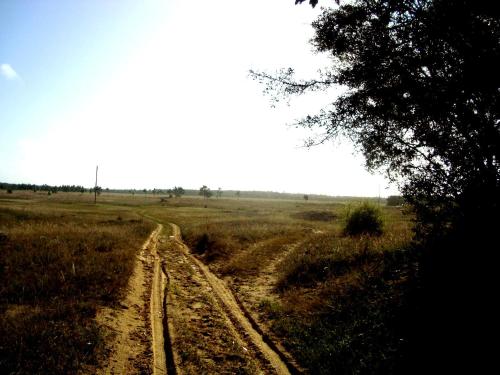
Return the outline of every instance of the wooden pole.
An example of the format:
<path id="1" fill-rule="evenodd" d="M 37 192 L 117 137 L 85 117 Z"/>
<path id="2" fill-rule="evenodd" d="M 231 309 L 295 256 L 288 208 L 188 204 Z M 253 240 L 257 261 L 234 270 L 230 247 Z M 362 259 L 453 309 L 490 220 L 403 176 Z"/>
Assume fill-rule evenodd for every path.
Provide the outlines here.
<path id="1" fill-rule="evenodd" d="M 94 202 L 96 205 L 97 195 L 97 180 L 98 170 L 98 166 L 96 166 L 96 177 L 95 181 L 94 196 Z"/>

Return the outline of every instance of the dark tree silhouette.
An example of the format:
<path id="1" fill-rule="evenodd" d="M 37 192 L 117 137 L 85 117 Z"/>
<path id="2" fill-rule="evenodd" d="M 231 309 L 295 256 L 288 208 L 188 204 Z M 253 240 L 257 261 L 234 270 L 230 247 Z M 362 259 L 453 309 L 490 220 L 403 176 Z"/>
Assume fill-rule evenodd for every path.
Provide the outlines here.
<path id="1" fill-rule="evenodd" d="M 312 42 L 318 52 L 325 52 L 332 56 L 334 65 L 312 80 L 294 80 L 294 69 L 283 70 L 274 75 L 252 71 L 253 76 L 266 84 L 266 91 L 274 94 L 274 98 L 327 89 L 334 85 L 348 87 L 330 106 L 299 121 L 298 126 L 323 130 L 321 137 L 310 140 L 310 146 L 341 136 L 349 137 L 365 155 L 368 169 L 384 168 L 391 179 L 399 183 L 406 199 L 416 207 L 422 232 L 426 233 L 437 225 L 438 232 L 449 227 L 450 222 L 476 220 L 480 212 L 497 213 L 500 196 L 500 134 L 499 130 L 500 78 L 496 68 L 500 65 L 500 21 L 494 3 L 419 0 L 413 1 L 368 0 L 350 2 L 334 9 L 326 9 L 313 24 L 315 35 Z"/>
<path id="2" fill-rule="evenodd" d="M 421 357 L 439 359 L 442 366 L 463 366 L 445 355 L 444 347 L 454 351 L 455 356 L 477 366 L 486 365 L 487 361 L 477 359 L 477 352 L 487 356 L 486 339 L 478 336 L 479 332 L 490 332 L 487 311 L 491 311 L 489 301 L 494 293 L 493 267 L 497 244 L 495 234 L 500 222 L 500 73 L 500 14 L 494 2 L 466 0 L 353 0 L 325 10 L 313 24 L 315 32 L 312 42 L 317 52 L 331 56 L 332 66 L 320 72 L 317 78 L 306 80 L 295 79 L 293 69 L 285 69 L 273 74 L 251 71 L 253 77 L 265 84 L 265 91 L 271 94 L 274 100 L 339 86 L 344 91 L 333 99 L 331 105 L 298 121 L 298 126 L 322 131 L 322 135 L 309 141 L 310 146 L 340 137 L 349 138 L 365 156 L 367 167 L 372 170 L 381 169 L 400 186 L 404 199 L 414 207 L 416 215 L 416 243 L 424 254 L 419 271 L 422 275 L 422 291 L 418 293 L 423 300 L 418 315 L 424 323 L 414 325 L 414 331 L 422 340 L 418 349 L 408 347 L 415 357 L 415 371 L 431 361 L 420 361 L 418 357 L 424 347 L 429 356 Z M 460 320 L 460 329 L 455 325 Z"/>

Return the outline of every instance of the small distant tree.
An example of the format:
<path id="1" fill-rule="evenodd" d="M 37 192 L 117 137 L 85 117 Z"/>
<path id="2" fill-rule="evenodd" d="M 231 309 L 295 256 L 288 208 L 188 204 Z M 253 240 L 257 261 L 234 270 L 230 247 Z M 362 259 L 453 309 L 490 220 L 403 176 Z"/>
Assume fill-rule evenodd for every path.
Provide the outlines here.
<path id="1" fill-rule="evenodd" d="M 143 189 L 143 193 L 146 194 L 147 194 L 147 189 Z"/>
<path id="2" fill-rule="evenodd" d="M 308 201 L 309 197 L 307 194 L 304 194 L 303 199 L 306 201 Z"/>
<path id="3" fill-rule="evenodd" d="M 178 198 L 185 194 L 185 190 L 181 187 L 174 187 L 173 192 L 174 196 L 177 198 Z"/>
<path id="4" fill-rule="evenodd" d="M 206 199 L 210 198 L 213 194 L 211 190 L 205 185 L 203 185 L 199 190 L 199 195 L 204 197 Z"/>
<path id="5" fill-rule="evenodd" d="M 241 194 L 241 192 L 240 191 L 236 191 L 236 193 L 235 194 L 238 199 L 240 198 Z"/>
<path id="6" fill-rule="evenodd" d="M 221 187 L 219 187 L 216 193 L 217 200 L 219 198 L 221 198 L 223 191 L 222 193 Z"/>

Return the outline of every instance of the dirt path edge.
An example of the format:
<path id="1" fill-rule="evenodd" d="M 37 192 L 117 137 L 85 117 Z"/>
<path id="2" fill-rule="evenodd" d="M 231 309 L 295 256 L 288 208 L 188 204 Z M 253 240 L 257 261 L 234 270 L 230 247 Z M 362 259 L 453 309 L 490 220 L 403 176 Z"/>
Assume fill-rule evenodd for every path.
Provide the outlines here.
<path id="1" fill-rule="evenodd" d="M 176 241 L 186 254 L 199 268 L 203 273 L 213 290 L 216 296 L 221 302 L 234 320 L 245 332 L 253 343 L 269 362 L 278 374 L 296 374 L 301 372 L 279 349 L 263 332 L 255 321 L 237 299 L 228 286 L 220 279 L 209 270 L 207 266 L 191 254 L 189 249 L 182 240 L 180 228 L 175 223 L 170 223 L 175 241 Z"/>

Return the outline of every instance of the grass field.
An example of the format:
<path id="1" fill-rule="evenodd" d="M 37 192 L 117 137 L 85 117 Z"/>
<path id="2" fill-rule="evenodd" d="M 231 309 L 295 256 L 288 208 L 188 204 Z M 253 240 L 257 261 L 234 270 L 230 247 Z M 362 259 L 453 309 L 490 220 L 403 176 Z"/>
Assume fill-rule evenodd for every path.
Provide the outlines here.
<path id="1" fill-rule="evenodd" d="M 349 200 L 314 201 L 274 199 L 206 199 L 186 197 L 161 201 L 159 197 L 103 194 L 95 206 L 89 194 L 74 193 L 46 195 L 18 192 L 11 194 L 0 192 L 0 229 L 1 235 L 0 272 L 0 337 L 4 337 L 0 349 L 0 372 L 36 373 L 39 368 L 52 369 L 49 373 L 62 373 L 96 363 L 105 333 L 93 320 L 97 306 L 117 302 L 130 275 L 133 254 L 153 228 L 151 218 L 164 223 L 175 222 L 181 227 L 184 239 L 194 253 L 228 284 L 248 309 L 297 360 L 309 373 L 393 373 L 404 359 L 407 298 L 413 287 L 416 258 L 409 246 L 411 235 L 411 216 L 403 214 L 400 208 L 381 207 L 385 230 L 382 235 L 349 237 L 343 233 L 346 217 L 361 201 Z"/>
<path id="2" fill-rule="evenodd" d="M 393 373 L 404 360 L 408 314 L 406 300 L 414 285 L 416 256 L 410 251 L 411 217 L 403 214 L 400 207 L 383 207 L 384 233 L 380 236 L 366 236 L 350 237 L 343 234 L 346 217 L 361 201 L 326 202 L 273 200 L 197 199 L 182 198 L 171 202 L 167 207 L 148 207 L 148 213 L 166 222 L 171 221 L 180 225 L 185 240 L 192 250 L 220 276 L 225 278 L 235 292 L 295 357 L 301 365 L 312 373 Z M 261 285 L 260 291 L 251 290 L 247 285 Z"/>
<path id="3" fill-rule="evenodd" d="M 97 206 L 85 202 L 79 194 L 61 194 L 55 198 L 30 193 L 8 194 L 0 192 L 0 338 L 0 373 L 40 373 L 63 374 L 72 373 L 86 365 L 94 365 L 101 353 L 105 333 L 93 320 L 98 306 L 118 303 L 132 269 L 134 253 L 147 236 L 153 225 L 127 209 Z"/>

